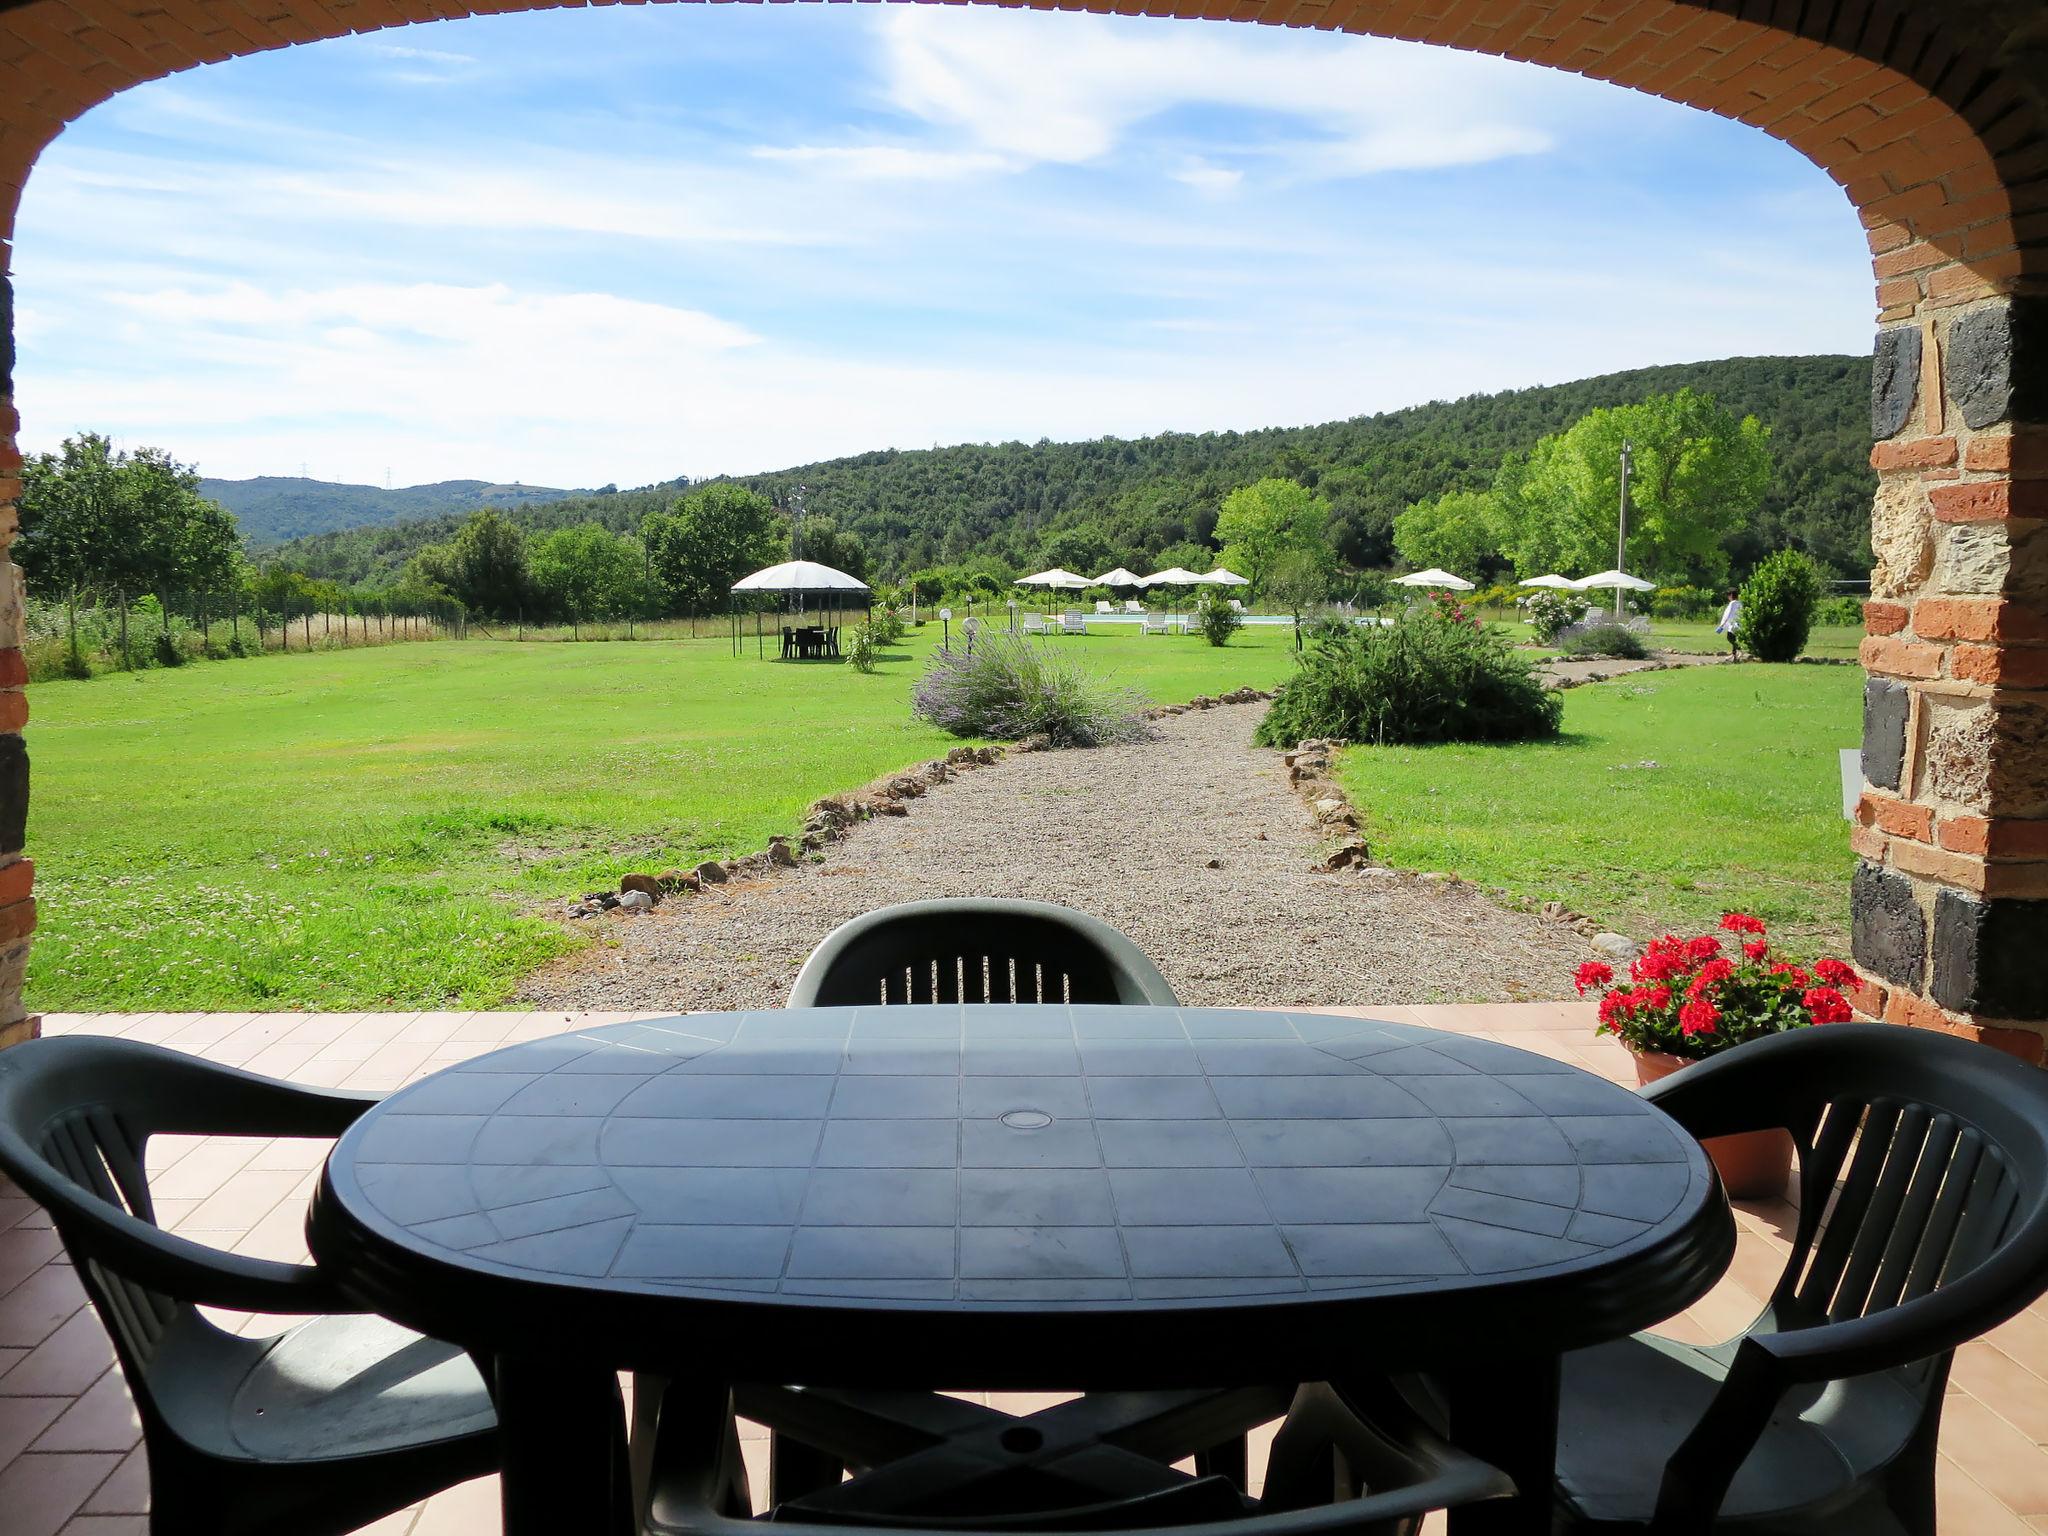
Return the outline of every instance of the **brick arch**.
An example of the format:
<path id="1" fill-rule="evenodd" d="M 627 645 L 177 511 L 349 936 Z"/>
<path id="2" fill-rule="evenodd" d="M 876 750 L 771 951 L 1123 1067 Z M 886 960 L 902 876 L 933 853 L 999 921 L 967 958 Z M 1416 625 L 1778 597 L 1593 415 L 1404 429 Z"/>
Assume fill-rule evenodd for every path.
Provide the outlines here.
<path id="1" fill-rule="evenodd" d="M 1852 840 L 1859 858 L 1853 896 L 1858 957 L 1879 980 L 1864 1001 L 1896 1020 L 1974 1033 L 2040 1061 L 2048 1031 L 2048 983 L 2030 979 L 2032 953 L 2048 940 L 2048 534 L 2048 325 L 2037 319 L 2048 273 L 2048 27 L 2035 0 L 1175 0 L 1084 0 L 1068 6 L 1057 8 L 1235 20 L 1366 34 L 1466 49 L 1577 72 L 1741 121 L 1792 144 L 1844 188 L 1869 235 L 1879 327 L 1873 421 L 1878 471 L 1864 750 L 1870 784 Z M 124 89 L 202 63 L 386 26 L 550 6 L 551 0 L 0 0 L 0 241 L 11 243 L 17 200 L 37 157 L 64 124 Z M 28 776 L 20 735 L 19 577 L 0 593 L 0 1011 L 0 1045 L 33 1031 L 19 994 L 34 911 L 21 849 Z M 0 537 L 11 540 L 18 490 L 7 288 L 0 282 Z"/>

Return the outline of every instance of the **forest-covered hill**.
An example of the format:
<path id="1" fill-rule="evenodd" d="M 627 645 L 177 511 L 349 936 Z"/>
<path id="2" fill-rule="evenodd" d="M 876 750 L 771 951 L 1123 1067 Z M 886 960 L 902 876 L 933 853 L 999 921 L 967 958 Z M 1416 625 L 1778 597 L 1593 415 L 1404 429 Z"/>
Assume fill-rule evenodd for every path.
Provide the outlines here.
<path id="1" fill-rule="evenodd" d="M 498 484 L 477 480 L 457 480 L 398 488 L 338 483 L 298 477 L 267 476 L 240 480 L 202 479 L 199 494 L 224 506 L 235 515 L 245 540 L 256 549 L 303 536 L 445 515 L 462 515 L 481 506 L 511 507 L 559 500 L 574 493 L 561 488 Z"/>
<path id="2" fill-rule="evenodd" d="M 988 554 L 1025 568 L 1036 566 L 1046 535 L 1075 527 L 1099 530 L 1105 559 L 1141 567 L 1157 552 L 1185 540 L 1207 540 L 1224 494 L 1263 475 L 1284 474 L 1318 489 L 1333 505 L 1332 534 L 1345 561 L 1364 567 L 1391 563 L 1391 519 L 1412 501 L 1490 485 L 1502 456 L 1528 447 L 1589 411 L 1691 386 L 1771 427 L 1774 479 L 1759 518 L 1730 550 L 1739 569 L 1774 547 L 1796 544 L 1851 575 L 1868 568 L 1868 516 L 1876 480 L 1868 465 L 1870 360 L 1865 356 L 1739 358 L 1647 368 L 1569 383 L 1440 402 L 1315 426 L 1058 443 L 1048 441 L 877 452 L 737 479 L 786 506 L 802 485 L 805 509 L 859 535 L 883 575 Z M 448 538 L 460 517 L 450 515 L 298 540 L 276 552 L 320 577 L 353 582 L 384 580 L 425 544 Z M 573 496 L 511 510 L 514 522 L 542 530 L 590 520 L 626 532 L 688 487 L 675 482 L 628 491 Z"/>

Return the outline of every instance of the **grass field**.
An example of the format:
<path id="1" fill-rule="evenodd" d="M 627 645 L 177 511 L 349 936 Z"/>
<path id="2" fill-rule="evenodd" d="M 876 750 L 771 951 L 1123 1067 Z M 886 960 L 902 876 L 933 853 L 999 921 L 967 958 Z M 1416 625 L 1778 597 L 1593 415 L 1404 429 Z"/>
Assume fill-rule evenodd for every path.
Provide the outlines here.
<path id="1" fill-rule="evenodd" d="M 794 832 L 809 801 L 941 752 L 954 741 L 909 717 L 907 695 L 938 627 L 929 625 L 866 677 L 845 666 L 733 659 L 722 640 L 569 645 L 449 642 L 279 656 L 36 686 L 32 691 L 34 783 L 29 840 L 43 906 L 27 987 L 30 1006 L 41 1010 L 486 1006 L 504 1000 L 519 976 L 575 941 L 532 912 L 537 903 L 613 883 L 625 869 L 673 866 L 759 849 L 774 832 Z M 1281 629 L 1247 629 L 1220 651 L 1193 637 L 1146 638 L 1124 628 L 1051 642 L 1163 702 L 1284 678 L 1292 636 Z"/>
<path id="2" fill-rule="evenodd" d="M 1841 811 L 1837 751 L 1859 744 L 1862 673 L 1855 668 L 1743 665 L 1644 674 L 1566 693 L 1563 738 L 1553 743 L 1350 749 L 1341 771 L 1355 804 L 1366 814 L 1373 854 L 1403 868 L 1449 871 L 1537 902 L 1554 899 L 1638 939 L 1675 927 L 1710 928 L 1728 908 L 1755 912 L 1791 949 L 1845 951 L 1851 857 Z"/>

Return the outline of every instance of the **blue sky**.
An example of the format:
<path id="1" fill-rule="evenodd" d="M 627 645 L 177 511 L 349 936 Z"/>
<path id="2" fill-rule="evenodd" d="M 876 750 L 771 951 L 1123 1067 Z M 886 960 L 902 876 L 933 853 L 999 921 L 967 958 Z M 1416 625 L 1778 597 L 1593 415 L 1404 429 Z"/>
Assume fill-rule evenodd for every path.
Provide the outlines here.
<path id="1" fill-rule="evenodd" d="M 766 469 L 871 448 L 1295 424 L 1653 363 L 1731 355 L 1868 349 L 1872 291 L 1860 229 L 1842 194 L 1798 154 L 1743 126 L 1572 76 L 1440 49 L 1240 25 L 939 6 L 688 6 L 561 11 L 447 22 L 285 50 L 191 72 L 126 93 L 74 124 L 44 156 L 25 192 L 15 252 L 24 442 L 37 450 L 82 427 L 165 448 L 219 476 L 279 473 L 396 485 L 465 476 L 575 486 Z"/>

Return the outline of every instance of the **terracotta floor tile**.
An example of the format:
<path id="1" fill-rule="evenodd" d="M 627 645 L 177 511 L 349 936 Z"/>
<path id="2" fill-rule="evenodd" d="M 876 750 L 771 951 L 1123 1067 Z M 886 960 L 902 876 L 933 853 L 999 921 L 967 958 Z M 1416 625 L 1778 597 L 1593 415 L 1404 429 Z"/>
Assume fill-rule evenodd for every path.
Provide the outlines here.
<path id="1" fill-rule="evenodd" d="M 70 1267 L 50 1263 L 0 1297 L 0 1346 L 24 1347 L 39 1344 L 86 1302 L 84 1292 Z"/>
<path id="2" fill-rule="evenodd" d="M 4 1292 L 43 1266 L 62 1251 L 62 1244 L 53 1228 L 18 1224 L 0 1232 L 0 1292 Z"/>
<path id="3" fill-rule="evenodd" d="M 2005 1507 L 2020 1515 L 2048 1513 L 2048 1460 L 2033 1441 L 1979 1401 L 1967 1396 L 1947 1402 L 1943 1417 L 1943 1449 L 1975 1480 L 1992 1492 Z"/>
<path id="4" fill-rule="evenodd" d="M 1999 1415 L 2037 1445 L 2048 1444 L 2048 1382 L 2023 1368 L 1992 1343 L 1981 1341 L 1965 1344 L 1956 1354 L 1950 1382 Z"/>
<path id="5" fill-rule="evenodd" d="M 1986 1337 L 2022 1366 L 2038 1375 L 2048 1377 L 2048 1320 L 2030 1308 L 1989 1333 Z"/>
<path id="6" fill-rule="evenodd" d="M 0 1466 L 4 1466 L 23 1452 L 70 1407 L 70 1399 L 63 1397 L 16 1397 L 0 1399 Z"/>
<path id="7" fill-rule="evenodd" d="M 419 1506 L 414 1506 L 381 1519 L 359 1529 L 353 1536 L 408 1536 L 419 1515 Z"/>
<path id="8" fill-rule="evenodd" d="M 190 1198 L 203 1200 L 213 1194 L 246 1165 L 261 1147 L 261 1141 L 245 1138 L 209 1138 L 201 1145 L 186 1153 L 158 1174 L 151 1164 L 150 1181 L 153 1196 L 168 1198 Z"/>
<path id="9" fill-rule="evenodd" d="M 2030 1527 L 1983 1485 L 1979 1483 L 1944 1453 L 1937 1461 L 1937 1521 L 1940 1529 L 1961 1536 L 2030 1536 Z"/>
<path id="10" fill-rule="evenodd" d="M 120 1460 L 114 1454 L 28 1454 L 18 1457 L 0 1471 L 0 1509 L 8 1512 L 7 1536 L 56 1536 Z"/>
<path id="11" fill-rule="evenodd" d="M 98 1380 L 115 1361 L 113 1346 L 93 1309 L 83 1306 L 33 1350 L 25 1352 L 20 1361 L 0 1377 L 0 1396 L 23 1395 L 78 1395 Z"/>
<path id="12" fill-rule="evenodd" d="M 141 1425 L 118 1368 L 111 1369 L 70 1405 L 66 1412 L 40 1436 L 32 1449 L 48 1452 L 116 1451 L 124 1454 L 140 1443 Z"/>
<path id="13" fill-rule="evenodd" d="M 465 1483 L 436 1495 L 425 1503 L 411 1529 L 411 1536 L 481 1536 L 501 1529 L 500 1480 L 494 1475 Z"/>
<path id="14" fill-rule="evenodd" d="M 179 1231 L 192 1229 L 245 1231 L 260 1221 L 293 1191 L 304 1177 L 303 1172 L 294 1170 L 261 1171 L 244 1168 L 230 1178 L 178 1224 Z"/>
<path id="15" fill-rule="evenodd" d="M 116 1469 L 100 1486 L 82 1508 L 85 1515 L 145 1514 L 149 1507 L 148 1467 L 146 1449 L 139 1446 L 124 1458 Z"/>
<path id="16" fill-rule="evenodd" d="M 63 1527 L 60 1536 L 148 1536 L 149 1522 L 145 1515 L 81 1515 L 74 1518 Z"/>
<path id="17" fill-rule="evenodd" d="M 24 1195 L 12 1194 L 0 1197 L 0 1231 L 14 1227 L 39 1209 L 35 1202 Z"/>

